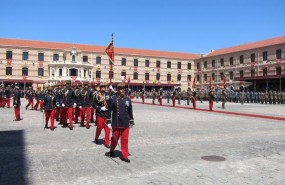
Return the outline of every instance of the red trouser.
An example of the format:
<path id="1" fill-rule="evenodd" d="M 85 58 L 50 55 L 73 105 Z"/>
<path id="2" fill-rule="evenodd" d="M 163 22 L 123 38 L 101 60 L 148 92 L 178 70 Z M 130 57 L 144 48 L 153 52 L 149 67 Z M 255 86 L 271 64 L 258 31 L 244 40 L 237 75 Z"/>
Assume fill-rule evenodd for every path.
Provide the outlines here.
<path id="1" fill-rule="evenodd" d="M 113 128 L 113 136 L 111 140 L 111 149 L 113 152 L 116 147 L 118 139 L 119 141 L 120 135 L 121 137 L 121 143 L 122 157 L 125 159 L 129 158 L 128 157 L 128 142 L 129 132 L 129 128 Z"/>
<path id="2" fill-rule="evenodd" d="M 213 107 L 214 100 L 213 102 L 213 100 L 209 100 L 209 110 L 212 111 Z"/>
<path id="3" fill-rule="evenodd" d="M 175 105 L 175 98 L 172 98 L 172 103 L 174 107 Z"/>
<path id="4" fill-rule="evenodd" d="M 97 118 L 97 123 L 96 134 L 95 138 L 98 139 L 100 135 L 103 128 L 104 128 L 105 134 L 104 144 L 109 145 L 110 143 L 110 130 L 106 123 L 107 119 L 99 116 L 95 117 Z"/>
<path id="5" fill-rule="evenodd" d="M 43 104 L 44 102 L 40 100 L 39 105 L 40 105 L 40 109 L 42 112 L 43 108 Z"/>
<path id="6" fill-rule="evenodd" d="M 76 117 L 74 119 L 76 124 L 78 122 L 78 118 L 80 115 L 80 109 L 81 108 L 77 107 L 73 110 L 75 110 L 74 115 L 75 113 L 74 117 Z"/>
<path id="7" fill-rule="evenodd" d="M 94 121 L 94 118 L 95 110 L 92 106 L 91 108 L 91 112 L 90 121 Z"/>
<path id="8" fill-rule="evenodd" d="M 193 108 L 196 109 L 196 100 L 193 96 L 192 99 Z"/>
<path id="9" fill-rule="evenodd" d="M 64 125 L 62 126 L 67 126 L 67 108 L 63 107 L 61 107 L 59 108 L 60 114 L 60 122 Z"/>
<path id="10" fill-rule="evenodd" d="M 55 110 L 45 110 L 45 120 L 47 125 L 50 117 L 51 121 L 51 127 L 49 128 L 53 129 L 54 127 L 54 122 Z"/>
<path id="11" fill-rule="evenodd" d="M 14 109 L 16 120 L 20 120 L 20 107 L 18 104 L 15 108 L 14 106 Z"/>
<path id="12" fill-rule="evenodd" d="M 7 98 L 7 108 L 10 108 L 10 98 Z"/>
<path id="13" fill-rule="evenodd" d="M 0 107 L 2 107 L 3 100 L 4 99 L 0 98 Z"/>
<path id="14" fill-rule="evenodd" d="M 90 123 L 91 109 L 91 107 L 82 107 L 80 110 L 81 124 L 82 125 L 84 125 L 85 116 L 86 114 L 86 127 L 87 127 L 91 126 L 89 125 Z"/>
<path id="15" fill-rule="evenodd" d="M 159 97 L 160 107 L 162 104 L 162 97 Z"/>
<path id="16" fill-rule="evenodd" d="M 73 128 L 73 107 L 65 107 L 67 108 L 63 108 L 66 110 L 67 116 L 69 120 L 69 127 L 72 128 Z M 64 120 L 67 122 L 67 119 Z"/>
<path id="17" fill-rule="evenodd" d="M 39 105 L 39 100 L 37 100 L 35 106 L 34 104 L 35 109 L 37 109 Z"/>
<path id="18" fill-rule="evenodd" d="M 145 100 L 144 97 L 145 96 L 142 96 L 142 100 L 143 104 Z"/>
<path id="19" fill-rule="evenodd" d="M 34 101 L 32 100 L 28 100 L 28 104 L 26 106 L 27 109 L 30 105 L 32 105 L 32 109 L 34 109 Z"/>
<path id="20" fill-rule="evenodd" d="M 7 103 L 7 99 L 5 98 L 2 99 L 1 107 L 5 107 L 6 103 Z"/>

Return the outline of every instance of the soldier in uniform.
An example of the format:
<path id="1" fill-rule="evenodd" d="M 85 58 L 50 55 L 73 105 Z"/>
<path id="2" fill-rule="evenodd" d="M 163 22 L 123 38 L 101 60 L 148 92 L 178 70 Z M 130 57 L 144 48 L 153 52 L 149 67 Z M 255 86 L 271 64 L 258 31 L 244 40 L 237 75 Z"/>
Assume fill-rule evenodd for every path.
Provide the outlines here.
<path id="1" fill-rule="evenodd" d="M 63 93 L 63 101 L 62 105 L 63 109 L 63 115 L 65 115 L 65 117 L 63 119 L 63 127 L 66 127 L 67 125 L 67 117 L 69 120 L 69 129 L 72 130 L 73 130 L 73 107 L 77 106 L 76 105 L 76 103 L 74 103 L 74 99 L 75 95 L 73 89 L 71 87 L 71 81 L 66 81 L 66 89 L 65 87 L 62 93 Z"/>
<path id="2" fill-rule="evenodd" d="M 145 98 L 145 89 L 143 87 L 141 94 L 142 101 L 144 104 Z"/>
<path id="3" fill-rule="evenodd" d="M 280 104 L 281 102 L 281 92 L 279 90 L 277 93 L 277 103 Z"/>
<path id="4" fill-rule="evenodd" d="M 91 110 L 92 102 L 92 93 L 88 87 L 88 82 L 83 82 L 83 88 L 81 90 L 81 106 L 82 108 L 80 110 L 81 124 L 82 128 L 84 125 L 85 115 L 86 117 L 86 129 L 89 129 L 90 127 Z"/>
<path id="5" fill-rule="evenodd" d="M 109 112 L 110 114 L 109 107 L 109 102 L 111 98 L 111 94 L 106 92 L 106 87 L 103 83 L 102 85 L 101 83 L 100 90 L 97 94 L 95 100 L 94 98 L 93 105 L 94 109 L 96 109 L 96 119 L 97 125 L 95 137 L 95 143 L 98 144 L 99 142 L 99 137 L 101 133 L 102 129 L 104 129 L 105 133 L 104 143 L 105 147 L 110 148 L 110 129 L 107 125 L 107 120 L 109 117 Z"/>
<path id="6" fill-rule="evenodd" d="M 250 92 L 248 90 L 246 93 L 246 99 L 247 103 L 249 103 L 250 97 Z"/>
<path id="7" fill-rule="evenodd" d="M 173 107 L 175 107 L 176 97 L 176 89 L 174 89 L 172 95 L 172 101 Z"/>
<path id="8" fill-rule="evenodd" d="M 273 91 L 272 97 L 273 101 L 273 104 L 276 104 L 277 98 L 276 91 Z"/>
<path id="9" fill-rule="evenodd" d="M 180 104 L 181 98 L 181 88 L 179 88 L 181 87 L 177 88 L 177 94 L 178 104 Z"/>
<path id="10" fill-rule="evenodd" d="M 20 112 L 21 100 L 20 102 L 21 94 L 18 86 L 15 86 L 14 93 L 13 102 L 15 117 L 16 119 L 13 121 L 18 121 L 23 120 L 20 117 Z"/>
<path id="11" fill-rule="evenodd" d="M 5 104 L 7 104 L 7 108 L 10 108 L 10 104 L 11 94 L 11 87 L 12 86 L 8 85 L 5 91 L 6 101 L 4 105 L 5 108 Z"/>
<path id="12" fill-rule="evenodd" d="M 196 90 L 194 89 L 192 93 L 192 95 L 191 100 L 193 105 L 193 109 L 196 109 Z"/>
<path id="13" fill-rule="evenodd" d="M 160 88 L 159 93 L 159 99 L 160 107 L 162 104 L 163 94 L 163 90 L 164 89 Z"/>
<path id="14" fill-rule="evenodd" d="M 269 100 L 269 95 L 267 89 L 264 94 L 264 98 L 265 104 L 267 104 Z"/>
<path id="15" fill-rule="evenodd" d="M 260 100 L 261 104 L 264 104 L 265 99 L 265 95 L 262 91 L 260 94 Z"/>
<path id="16" fill-rule="evenodd" d="M 34 108 L 34 92 L 32 86 L 30 86 L 26 93 L 26 97 L 28 101 L 28 104 L 26 106 L 26 111 L 30 105 L 32 106 L 31 110 L 35 109 Z"/>
<path id="17" fill-rule="evenodd" d="M 122 83 L 118 85 L 118 95 L 112 97 L 110 101 L 109 108 L 110 114 L 109 112 L 110 117 L 109 117 L 107 122 L 109 127 L 111 127 L 113 131 L 113 135 L 111 141 L 111 147 L 109 152 L 105 153 L 106 156 L 113 157 L 115 148 L 120 137 L 121 137 L 121 144 L 122 160 L 128 163 L 130 163 L 130 159 L 128 158 L 129 154 L 128 151 L 129 129 L 131 127 L 134 125 L 134 120 L 133 115 L 132 104 L 131 99 L 125 96 L 125 91 L 124 93 L 125 86 L 126 85 Z M 111 114 L 112 116 L 112 123 L 111 120 Z"/>
<path id="18" fill-rule="evenodd" d="M 45 112 L 45 128 L 48 128 L 48 123 L 50 118 L 51 127 L 50 125 L 50 130 L 54 131 L 53 130 L 55 129 L 54 124 L 54 120 L 56 105 L 56 98 L 52 91 L 52 87 L 50 85 L 48 88 L 48 92 L 44 97 L 43 105 L 43 109 Z"/>
<path id="19" fill-rule="evenodd" d="M 156 104 L 155 103 L 156 94 L 155 89 L 152 89 L 152 104 Z"/>
<path id="20" fill-rule="evenodd" d="M 269 104 L 272 104 L 273 100 L 273 94 L 271 90 L 270 90 L 268 94 Z"/>
<path id="21" fill-rule="evenodd" d="M 245 97 L 244 92 L 244 87 L 243 84 L 240 88 L 240 102 L 243 106 L 244 102 L 244 97 L 245 99 L 244 95 Z"/>
<path id="22" fill-rule="evenodd" d="M 188 86 L 186 94 L 187 104 L 188 106 L 190 104 L 191 94 L 192 96 L 191 88 L 189 87 Z"/>
<path id="23" fill-rule="evenodd" d="M 35 96 L 36 104 L 34 106 L 34 110 L 37 110 L 40 102 L 40 95 L 41 87 L 38 87 L 36 93 L 35 91 Z"/>
<path id="24" fill-rule="evenodd" d="M 75 123 L 78 123 L 78 119 L 80 116 L 82 106 L 81 103 L 82 99 L 81 101 L 82 98 L 81 93 L 81 87 L 80 89 L 79 84 L 77 84 L 74 88 L 74 95 L 75 93 L 74 101 L 76 104 L 76 106 L 74 110 L 74 119 Z"/>
<path id="25" fill-rule="evenodd" d="M 227 97 L 226 88 L 223 88 L 221 96 L 222 98 L 222 108 L 225 109 L 225 104 L 227 100 Z"/>
<path id="26" fill-rule="evenodd" d="M 209 92 L 209 110 L 212 111 L 213 110 L 214 98 L 214 92 L 212 87 Z"/>

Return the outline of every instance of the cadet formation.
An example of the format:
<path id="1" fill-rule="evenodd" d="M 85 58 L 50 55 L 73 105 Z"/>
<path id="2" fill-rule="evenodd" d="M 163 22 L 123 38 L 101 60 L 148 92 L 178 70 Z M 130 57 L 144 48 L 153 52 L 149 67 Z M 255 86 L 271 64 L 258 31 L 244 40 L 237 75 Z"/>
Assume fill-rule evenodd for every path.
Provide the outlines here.
<path id="1" fill-rule="evenodd" d="M 126 162 L 130 162 L 128 155 L 128 144 L 129 130 L 134 124 L 132 104 L 131 98 L 140 99 L 144 104 L 146 98 L 152 99 L 152 104 L 163 105 L 163 99 L 167 99 L 167 103 L 175 107 L 177 102 L 178 106 L 183 101 L 187 101 L 187 106 L 191 106 L 196 109 L 196 101 L 205 102 L 209 102 L 209 111 L 212 111 L 214 102 L 222 101 L 222 108 L 226 109 L 226 102 L 240 103 L 242 105 L 248 103 L 273 104 L 285 104 L 285 92 L 271 90 L 260 92 L 251 91 L 241 86 L 237 89 L 231 87 L 211 87 L 203 89 L 188 87 L 185 91 L 178 87 L 171 90 L 165 90 L 162 88 L 147 90 L 144 88 L 132 91 L 129 89 L 126 91 L 125 83 L 119 83 L 115 90 L 110 84 L 98 84 L 87 82 L 72 84 L 71 80 L 51 86 L 34 89 L 30 87 L 24 92 L 15 86 L 0 87 L 0 108 L 9 108 L 14 107 L 15 118 L 14 121 L 21 121 L 22 119 L 20 112 L 21 102 L 21 97 L 27 98 L 26 110 L 33 110 L 43 112 L 43 123 L 44 128 L 53 131 L 57 128 L 55 121 L 63 128 L 68 128 L 72 131 L 75 128 L 73 124 L 78 124 L 82 128 L 90 129 L 92 123 L 96 126 L 94 142 L 99 145 L 102 130 L 104 130 L 104 138 L 103 143 L 106 148 L 111 149 L 105 155 L 109 157 L 113 157 L 115 148 L 119 139 L 121 139 L 121 144 L 122 160 Z"/>

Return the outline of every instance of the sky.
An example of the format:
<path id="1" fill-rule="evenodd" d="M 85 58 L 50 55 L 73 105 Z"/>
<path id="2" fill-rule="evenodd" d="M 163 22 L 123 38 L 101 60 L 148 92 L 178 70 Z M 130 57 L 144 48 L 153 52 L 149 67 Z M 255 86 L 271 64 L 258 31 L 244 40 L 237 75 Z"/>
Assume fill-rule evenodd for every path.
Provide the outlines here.
<path id="1" fill-rule="evenodd" d="M 112 32 L 114 35 L 114 43 L 115 47 L 143 49 L 167 51 L 202 54 L 210 51 L 242 44 L 263 40 L 280 36 L 285 36 L 285 0 L 8 0 L 1 0 L 0 21 L 0 38 L 11 38 L 57 42 L 63 42 L 107 46 L 110 41 Z"/>

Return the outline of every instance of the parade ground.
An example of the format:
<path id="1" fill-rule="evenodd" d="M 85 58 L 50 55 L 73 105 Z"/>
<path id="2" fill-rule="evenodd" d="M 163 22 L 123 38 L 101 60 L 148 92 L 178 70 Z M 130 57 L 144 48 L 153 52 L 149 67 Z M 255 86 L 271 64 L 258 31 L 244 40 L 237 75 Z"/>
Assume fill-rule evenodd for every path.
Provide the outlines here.
<path id="1" fill-rule="evenodd" d="M 91 128 L 87 129 L 76 124 L 72 131 L 67 128 L 63 128 L 56 123 L 57 128 L 53 131 L 44 128 L 43 113 L 39 111 L 25 110 L 26 100 L 22 99 L 21 116 L 24 120 L 18 121 L 13 121 L 15 118 L 13 108 L 0 108 L 0 185 L 13 184 L 17 185 L 66 184 L 116 184 L 125 185 L 150 184 L 157 185 L 161 184 L 212 185 L 238 185 L 242 184 L 265 185 L 285 184 L 285 105 L 273 105 L 226 103 L 226 109 L 222 109 L 221 103 L 214 103 L 214 111 L 208 111 L 208 102 L 197 102 L 197 109 L 193 111 L 191 103 L 189 107 L 184 100 L 180 105 L 176 102 L 177 107 L 173 107 L 163 99 L 164 106 L 155 105 L 151 105 L 151 99 L 146 100 L 146 104 L 141 104 L 141 99 L 134 100 L 133 105 L 135 125 L 130 131 L 129 141 L 130 163 L 126 163 L 120 159 L 120 149 L 117 145 L 115 158 L 109 158 L 104 155 L 108 150 L 103 144 L 103 139 L 98 146 L 94 143 L 95 127 L 93 123 Z M 100 139 L 105 135 L 103 130 Z"/>

